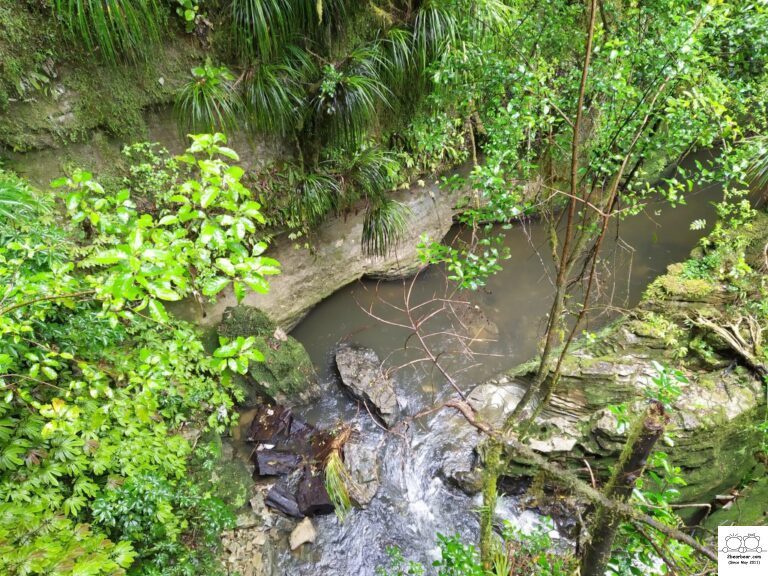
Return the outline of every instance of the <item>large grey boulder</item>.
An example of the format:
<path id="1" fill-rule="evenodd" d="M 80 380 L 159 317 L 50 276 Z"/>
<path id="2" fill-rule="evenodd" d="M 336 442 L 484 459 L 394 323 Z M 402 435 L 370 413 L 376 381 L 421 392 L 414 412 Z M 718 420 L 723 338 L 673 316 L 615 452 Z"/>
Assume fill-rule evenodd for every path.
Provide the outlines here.
<path id="1" fill-rule="evenodd" d="M 382 373 L 380 360 L 376 352 L 369 348 L 346 345 L 341 345 L 335 353 L 336 364 L 343 385 L 354 397 L 362 401 L 373 414 L 379 417 L 390 427 L 395 421 L 398 409 L 397 399 L 392 381 Z"/>

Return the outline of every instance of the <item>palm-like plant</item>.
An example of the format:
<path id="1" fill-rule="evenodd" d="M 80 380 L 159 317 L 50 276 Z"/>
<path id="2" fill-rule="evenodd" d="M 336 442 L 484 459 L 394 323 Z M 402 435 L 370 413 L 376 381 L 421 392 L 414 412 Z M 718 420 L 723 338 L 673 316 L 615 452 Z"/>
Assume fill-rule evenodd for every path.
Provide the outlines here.
<path id="1" fill-rule="evenodd" d="M 378 202 L 370 204 L 365 216 L 362 235 L 363 249 L 365 253 L 371 256 L 384 256 L 397 245 L 408 227 L 409 208 L 405 205 L 392 199 L 382 198 Z"/>
<path id="2" fill-rule="evenodd" d="M 370 254 L 383 254 L 404 230 L 405 214 L 403 206 L 385 199 L 397 176 L 397 166 L 393 159 L 369 144 L 372 134 L 394 123 L 401 105 L 413 102 L 428 84 L 426 68 L 457 35 L 456 0 L 245 0 L 228 0 L 224 28 L 229 30 L 230 49 L 242 70 L 236 83 L 225 71 L 208 66 L 198 71 L 179 96 L 176 108 L 185 130 L 231 129 L 235 115 L 245 111 L 244 123 L 253 130 L 290 137 L 296 146 L 297 161 L 277 187 L 281 192 L 277 210 L 289 225 L 307 231 L 330 213 L 344 211 L 363 199 L 367 206 L 364 244 Z M 367 35 L 345 33 L 366 10 L 368 23 L 375 22 L 375 29 Z M 285 190 L 291 190 L 290 199 L 284 203 Z M 236 88 L 242 100 L 234 97 Z"/>
<path id="3" fill-rule="evenodd" d="M 160 41 L 166 17 L 165 10 L 157 0 L 53 0 L 53 7 L 71 40 L 80 42 L 90 51 L 98 50 L 105 60 L 114 63 L 121 59 L 136 61 L 146 59 L 152 47 Z"/>
<path id="4" fill-rule="evenodd" d="M 238 127 L 243 106 L 239 95 L 233 83 L 234 78 L 227 68 L 213 66 L 209 61 L 203 66 L 192 70 L 193 79 L 184 86 L 178 94 L 175 109 L 180 126 L 187 132 L 228 132 Z"/>

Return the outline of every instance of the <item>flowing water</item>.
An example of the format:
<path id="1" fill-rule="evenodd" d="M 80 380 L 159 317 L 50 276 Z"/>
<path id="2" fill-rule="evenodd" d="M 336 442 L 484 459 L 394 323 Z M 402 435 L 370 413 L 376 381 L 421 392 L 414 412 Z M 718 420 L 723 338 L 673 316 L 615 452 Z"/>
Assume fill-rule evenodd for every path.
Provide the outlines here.
<path id="1" fill-rule="evenodd" d="M 479 528 L 475 511 L 480 504 L 479 496 L 470 497 L 443 481 L 439 472 L 445 458 L 463 453 L 456 420 L 442 413 L 416 419 L 394 433 L 385 432 L 341 390 L 333 366 L 333 349 L 339 341 L 349 341 L 376 349 L 394 379 L 403 413 L 411 416 L 453 392 L 431 363 L 418 361 L 423 356 L 409 330 L 393 324 L 409 324 L 405 304 L 410 290 L 410 307 L 423 314 L 442 306 L 442 299 L 450 288 L 441 269 L 434 267 L 422 272 L 412 284 L 410 280 L 383 283 L 367 280 L 345 287 L 316 307 L 292 333 L 310 352 L 326 391 L 321 401 L 298 412 L 319 426 L 330 426 L 343 420 L 359 429 L 361 440 L 371 452 L 380 451 L 380 489 L 368 509 L 353 511 L 343 524 L 334 515 L 315 518 L 318 542 L 295 553 L 285 550 L 280 556 L 278 573 L 302 576 L 374 575 L 375 567 L 386 562 L 385 547 L 396 544 L 407 557 L 429 563 L 436 555 L 435 533 L 458 533 L 475 540 Z M 472 308 L 458 323 L 451 314 L 437 315 L 425 325 L 425 332 L 438 334 L 428 341 L 463 391 L 535 355 L 537 343 L 553 292 L 545 226 L 538 221 L 518 222 L 505 235 L 511 258 L 485 288 L 468 296 L 461 293 L 453 298 L 470 300 Z M 659 202 L 649 204 L 643 213 L 620 222 L 604 245 L 600 287 L 602 313 L 592 315 L 586 330 L 594 330 L 621 310 L 635 305 L 648 282 L 665 271 L 667 265 L 684 259 L 714 221 L 713 202 L 720 200 L 720 187 L 695 190 L 687 199 L 687 204 L 673 208 Z M 519 511 L 513 498 L 503 497 L 498 505 L 498 515 L 524 528 L 538 521 L 536 514 Z M 462 326 L 470 323 L 475 356 L 468 356 L 450 335 Z M 706 218 L 708 227 L 692 232 L 690 222 Z"/>

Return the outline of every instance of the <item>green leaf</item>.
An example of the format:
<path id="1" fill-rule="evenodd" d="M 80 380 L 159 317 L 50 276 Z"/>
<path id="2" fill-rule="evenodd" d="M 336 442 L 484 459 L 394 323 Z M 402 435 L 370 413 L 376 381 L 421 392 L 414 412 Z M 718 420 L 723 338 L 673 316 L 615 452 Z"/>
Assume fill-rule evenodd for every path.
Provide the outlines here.
<path id="1" fill-rule="evenodd" d="M 220 292 L 231 282 L 230 278 L 224 277 L 215 277 L 206 281 L 203 286 L 203 294 L 206 296 L 214 296 Z"/>
<path id="2" fill-rule="evenodd" d="M 150 316 L 156 321 L 160 323 L 167 323 L 169 319 L 167 312 L 164 306 L 160 301 L 155 299 L 151 299 L 148 306 L 149 308 Z"/>
<path id="3" fill-rule="evenodd" d="M 230 358 L 235 356 L 240 350 L 242 342 L 238 340 L 234 340 L 218 348 L 214 351 L 213 356 L 217 358 Z"/>
<path id="4" fill-rule="evenodd" d="M 269 290 L 269 286 L 265 279 L 260 277 L 255 277 L 251 276 L 243 279 L 246 285 L 254 291 L 260 293 L 267 293 Z"/>
<path id="5" fill-rule="evenodd" d="M 236 271 L 234 266 L 231 261 L 227 258 L 220 258 L 216 260 L 216 266 L 225 273 L 230 276 L 234 276 Z"/>
<path id="6" fill-rule="evenodd" d="M 219 194 L 220 190 L 215 187 L 211 186 L 204 189 L 201 195 L 200 203 L 203 208 L 206 208 L 212 204 L 215 200 Z"/>

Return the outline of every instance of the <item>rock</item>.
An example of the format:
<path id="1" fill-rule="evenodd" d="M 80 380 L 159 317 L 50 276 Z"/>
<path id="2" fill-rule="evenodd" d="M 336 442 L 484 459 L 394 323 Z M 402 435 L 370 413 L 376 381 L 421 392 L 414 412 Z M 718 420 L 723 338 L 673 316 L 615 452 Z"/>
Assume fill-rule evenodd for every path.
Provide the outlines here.
<path id="1" fill-rule="evenodd" d="M 383 375 L 380 368 L 380 360 L 375 351 L 369 348 L 346 345 L 341 345 L 335 354 L 336 364 L 342 383 L 351 394 L 365 403 L 372 413 L 379 417 L 390 427 L 395 421 L 398 407 L 394 388 L 391 380 Z"/>
<path id="2" fill-rule="evenodd" d="M 294 492 L 286 482 L 282 481 L 274 485 L 269 491 L 265 500 L 266 505 L 291 517 L 300 518 L 304 516 L 301 512 Z"/>
<path id="3" fill-rule="evenodd" d="M 300 457 L 294 454 L 273 450 L 258 450 L 254 452 L 253 460 L 256 466 L 254 476 L 278 476 L 288 474 L 298 468 L 301 461 Z"/>
<path id="4" fill-rule="evenodd" d="M 257 402 L 259 397 L 265 395 L 284 405 L 307 402 L 318 397 L 321 393 L 312 361 L 301 343 L 291 336 L 287 336 L 284 330 L 275 324 L 259 309 L 244 305 L 225 309 L 221 324 L 217 328 L 218 335 L 230 338 L 241 336 L 256 338 L 255 346 L 264 356 L 263 362 L 251 362 L 246 383 L 247 403 L 251 405 Z"/>
<path id="5" fill-rule="evenodd" d="M 317 535 L 316 531 L 312 522 L 309 518 L 305 518 L 295 527 L 290 536 L 290 546 L 291 550 L 295 550 L 306 543 L 314 543 L 316 539 Z"/>
<path id="6" fill-rule="evenodd" d="M 524 385 L 515 382 L 502 385 L 491 383 L 482 384 L 474 388 L 467 397 L 467 401 L 474 409 L 483 421 L 497 428 L 503 426 L 506 417 L 520 401 L 525 391 Z"/>
<path id="7" fill-rule="evenodd" d="M 300 513 L 305 516 L 309 516 L 329 514 L 334 512 L 334 508 L 326 491 L 322 473 L 309 466 L 305 466 L 297 488 L 296 499 Z"/>
<path id="8" fill-rule="evenodd" d="M 255 412 L 248 430 L 246 441 L 258 444 L 266 449 L 272 449 L 278 445 L 284 445 L 292 441 L 298 442 L 305 441 L 312 429 L 305 423 L 295 418 L 291 410 L 284 406 L 263 404 Z"/>
<path id="9" fill-rule="evenodd" d="M 489 318 L 479 306 L 470 302 L 451 303 L 451 308 L 453 312 L 454 328 L 457 332 L 473 339 L 493 339 L 498 338 L 499 334 L 498 326 Z"/>
<path id="10" fill-rule="evenodd" d="M 450 230 L 459 200 L 468 194 L 469 190 L 456 187 L 441 187 L 435 178 L 423 188 L 412 187 L 393 192 L 392 199 L 402 203 L 409 209 L 406 225 L 398 245 L 384 257 L 364 255 L 362 241 L 365 210 L 350 211 L 336 218 L 330 218 L 321 224 L 313 233 L 314 240 L 311 248 L 296 248 L 296 242 L 286 234 L 278 237 L 271 243 L 267 255 L 281 262 L 284 273 L 269 278 L 270 290 L 265 294 L 249 292 L 241 303 L 265 310 L 275 322 L 288 332 L 318 303 L 343 287 L 365 276 L 388 279 L 408 277 L 421 265 L 417 249 L 421 236 L 425 234 L 435 240 L 443 238 Z M 231 289 L 221 292 L 215 304 L 205 306 L 205 314 L 196 319 L 202 324 L 215 325 L 219 320 L 225 308 L 236 305 L 236 299 Z M 465 175 L 472 169 L 471 161 L 452 173 Z"/>
<path id="11" fill-rule="evenodd" d="M 380 485 L 378 473 L 379 451 L 374 447 L 365 445 L 357 439 L 353 438 L 344 445 L 344 462 L 354 483 L 350 488 L 350 497 L 354 503 L 361 507 L 367 506 L 376 494 Z"/>

